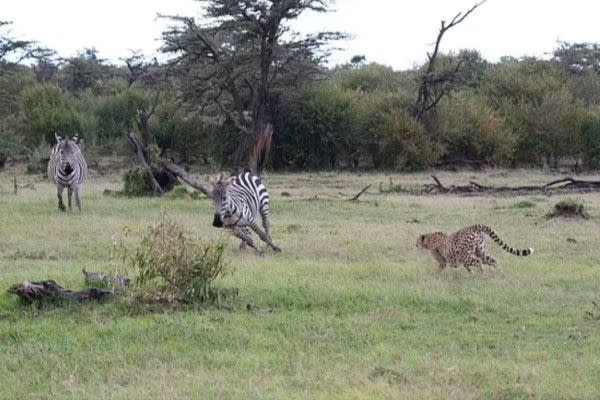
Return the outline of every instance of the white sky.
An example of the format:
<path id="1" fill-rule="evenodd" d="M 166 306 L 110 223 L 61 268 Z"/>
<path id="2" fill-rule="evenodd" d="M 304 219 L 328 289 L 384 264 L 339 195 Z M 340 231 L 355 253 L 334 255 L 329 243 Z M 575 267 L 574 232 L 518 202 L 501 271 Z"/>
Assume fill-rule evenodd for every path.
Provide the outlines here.
<path id="1" fill-rule="evenodd" d="M 160 35 L 167 21 L 155 19 L 158 13 L 199 16 L 199 4 L 193 0 L 2 0 L 1 20 L 13 21 L 12 32 L 19 38 L 37 40 L 41 45 L 57 50 L 60 56 L 71 56 L 85 47 L 96 47 L 101 57 L 115 61 L 129 54 L 129 49 L 139 49 L 149 56 L 155 54 L 160 44 Z M 354 35 L 353 39 L 339 44 L 344 50 L 334 53 L 332 63 L 344 63 L 356 54 L 364 54 L 369 62 L 374 61 L 402 69 L 424 61 L 426 52 L 434 41 L 441 19 L 450 20 L 457 12 L 468 10 L 476 0 L 336 0 L 334 12 L 326 14 L 306 13 L 293 23 L 294 28 L 304 33 L 315 32 L 319 30 L 338 30 Z M 507 55 L 518 57 L 525 55 L 543 56 L 553 50 L 557 40 L 572 41 L 600 41 L 598 18 L 600 14 L 600 0 L 489 0 L 461 24 L 447 32 L 442 45 L 444 51 L 465 48 L 478 49 L 489 61 L 496 61 L 500 56 Z"/>

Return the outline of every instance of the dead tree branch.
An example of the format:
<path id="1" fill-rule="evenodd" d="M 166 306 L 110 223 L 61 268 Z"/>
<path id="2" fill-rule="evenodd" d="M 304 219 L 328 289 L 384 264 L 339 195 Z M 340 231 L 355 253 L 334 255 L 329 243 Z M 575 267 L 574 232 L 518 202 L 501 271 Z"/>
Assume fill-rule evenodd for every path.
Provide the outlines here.
<path id="1" fill-rule="evenodd" d="M 464 21 L 473 11 L 483 4 L 487 0 L 482 0 L 464 13 L 460 12 L 447 24 L 445 20 L 441 20 L 441 24 L 432 53 L 427 53 L 428 63 L 420 79 L 420 84 L 417 94 L 417 98 L 412 110 L 412 114 L 417 121 L 421 122 L 428 111 L 433 110 L 440 101 L 457 87 L 460 81 L 459 77 L 460 71 L 463 61 L 459 60 L 455 66 L 436 73 L 435 68 L 438 58 L 441 42 L 444 35 L 448 30 Z"/>
<path id="2" fill-rule="evenodd" d="M 172 163 L 168 163 L 165 165 L 165 169 L 173 174 L 179 178 L 187 184 L 193 188 L 199 191 L 208 197 L 212 198 L 211 192 L 202 185 L 197 178 L 192 175 L 188 173 L 181 167 Z"/>
<path id="3" fill-rule="evenodd" d="M 444 186 L 443 185 L 440 181 L 435 175 L 431 175 L 432 178 L 436 183 L 439 191 L 443 193 L 448 192 L 448 189 Z"/>
<path id="4" fill-rule="evenodd" d="M 143 170 L 147 172 L 148 178 L 154 194 L 156 196 L 164 194 L 164 191 L 157 181 L 153 174 L 151 169 L 147 162 L 144 154 L 143 149 L 139 141 L 131 131 L 126 134 L 126 138 L 132 149 L 134 153 L 137 162 Z"/>
<path id="5" fill-rule="evenodd" d="M 348 201 L 358 201 L 359 197 L 369 189 L 372 185 L 373 184 L 370 184 L 365 187 L 353 197 L 349 199 L 346 200 Z"/>

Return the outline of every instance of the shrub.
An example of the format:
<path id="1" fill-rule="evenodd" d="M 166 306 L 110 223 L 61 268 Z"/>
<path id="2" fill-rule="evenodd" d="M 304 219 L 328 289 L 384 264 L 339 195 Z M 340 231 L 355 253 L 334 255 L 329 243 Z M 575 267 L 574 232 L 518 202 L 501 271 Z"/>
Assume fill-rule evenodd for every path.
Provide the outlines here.
<path id="1" fill-rule="evenodd" d="M 221 242 L 211 242 L 190 236 L 181 225 L 174 221 L 169 219 L 163 214 L 155 224 L 150 227 L 137 246 L 128 247 L 124 242 L 123 238 L 116 243 L 116 251 L 118 256 L 132 273 L 134 287 L 144 291 L 158 293 L 162 296 L 185 302 L 200 302 L 217 300 L 223 292 L 213 288 L 214 281 L 230 272 L 224 258 L 225 245 Z"/>
<path id="2" fill-rule="evenodd" d="M 126 171 L 123 177 L 124 185 L 123 191 L 120 193 L 123 195 L 133 197 L 150 196 L 153 194 L 153 190 L 149 182 L 148 178 L 148 174 L 147 170 L 139 167 L 137 167 Z"/>
<path id="3" fill-rule="evenodd" d="M 583 125 L 582 130 L 582 134 L 584 143 L 583 152 L 583 157 L 585 165 L 589 168 L 596 169 L 600 168 L 600 117 L 588 119 Z"/>
<path id="4" fill-rule="evenodd" d="M 505 120 L 493 110 L 484 97 L 471 91 L 465 91 L 456 95 L 451 102 L 445 103 L 443 109 L 445 124 L 444 142 L 446 150 L 445 161 L 479 161 L 485 164 L 499 165 L 504 166 L 509 165 L 516 147 L 518 138 L 514 133 L 505 127 Z"/>
<path id="5" fill-rule="evenodd" d="M 585 211 L 584 206 L 582 203 L 572 199 L 565 199 L 555 204 L 553 211 L 547 217 L 560 217 L 575 218 L 580 217 L 585 219 L 589 218 L 589 214 Z"/>

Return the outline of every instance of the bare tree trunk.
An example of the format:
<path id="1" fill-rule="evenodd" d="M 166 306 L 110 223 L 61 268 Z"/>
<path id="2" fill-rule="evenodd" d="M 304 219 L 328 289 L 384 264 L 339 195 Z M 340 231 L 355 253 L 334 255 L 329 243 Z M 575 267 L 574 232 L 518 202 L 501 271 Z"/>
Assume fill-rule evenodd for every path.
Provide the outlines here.
<path id="1" fill-rule="evenodd" d="M 438 103 L 455 88 L 453 84 L 456 78 L 462 63 L 458 62 L 456 66 L 437 73 L 435 72 L 435 68 L 441 42 L 444 35 L 448 30 L 462 22 L 470 14 L 487 0 L 482 0 L 464 13 L 460 12 L 447 24 L 443 19 L 441 22 L 441 26 L 436 39 L 433 52 L 427 53 L 428 61 L 427 66 L 420 79 L 420 83 L 415 104 L 412 108 L 412 116 L 419 122 L 429 124 L 424 120 L 427 112 L 435 108 Z"/>
<path id="2" fill-rule="evenodd" d="M 137 162 L 140 166 L 147 174 L 148 180 L 152 188 L 154 196 L 159 196 L 165 193 L 163 189 L 157 181 L 146 159 L 142 146 L 138 140 L 132 132 L 128 132 L 126 135 L 126 139 L 132 148 Z"/>

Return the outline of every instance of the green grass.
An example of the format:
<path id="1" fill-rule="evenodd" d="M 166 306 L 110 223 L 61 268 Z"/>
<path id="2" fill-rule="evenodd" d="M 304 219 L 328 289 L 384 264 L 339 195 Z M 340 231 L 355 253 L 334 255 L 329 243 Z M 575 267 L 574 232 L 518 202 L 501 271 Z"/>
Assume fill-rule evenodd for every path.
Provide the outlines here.
<path id="1" fill-rule="evenodd" d="M 600 194 L 578 194 L 593 218 L 586 220 L 545 219 L 545 215 L 562 196 L 485 197 L 413 196 L 399 193 L 377 194 L 378 183 L 392 181 L 409 186 L 431 181 L 427 174 L 392 175 L 304 174 L 266 176 L 272 199 L 273 238 L 284 251 L 263 257 L 237 250 L 238 242 L 222 231 L 211 227 L 213 209 L 207 200 L 102 197 L 103 189 L 119 189 L 118 178 L 94 178 L 83 187 L 83 214 L 59 214 L 51 185 L 35 181 L 36 191 L 23 190 L 15 197 L 11 192 L 9 172 L 0 175 L 0 398 L 94 398 L 119 399 L 142 398 L 325 399 L 337 398 L 588 399 L 600 397 L 600 321 L 585 316 L 600 299 L 600 249 L 598 245 Z M 220 305 L 201 308 L 128 307 L 126 301 L 38 309 L 22 305 L 5 290 L 15 282 L 51 278 L 72 289 L 84 286 L 82 271 L 111 271 L 117 264 L 110 258 L 113 236 L 127 226 L 137 235 L 156 220 L 162 208 L 195 233 L 211 238 L 224 237 L 228 244 L 227 254 L 236 272 L 218 285 L 239 288 L 239 296 Z M 503 266 L 503 272 L 468 273 L 464 268 L 438 273 L 434 258 L 414 246 L 418 234 L 439 230 L 452 231 L 476 222 L 490 225 L 512 246 L 536 248 L 533 257 L 515 258 L 488 241 L 489 250 Z M 542 183 L 554 177 L 533 171 L 492 172 L 475 176 L 481 184 Z M 444 184 L 465 183 L 471 174 L 438 174 Z M 375 186 L 356 203 L 344 201 L 370 182 Z M 36 179 L 22 175 L 21 184 Z"/>

